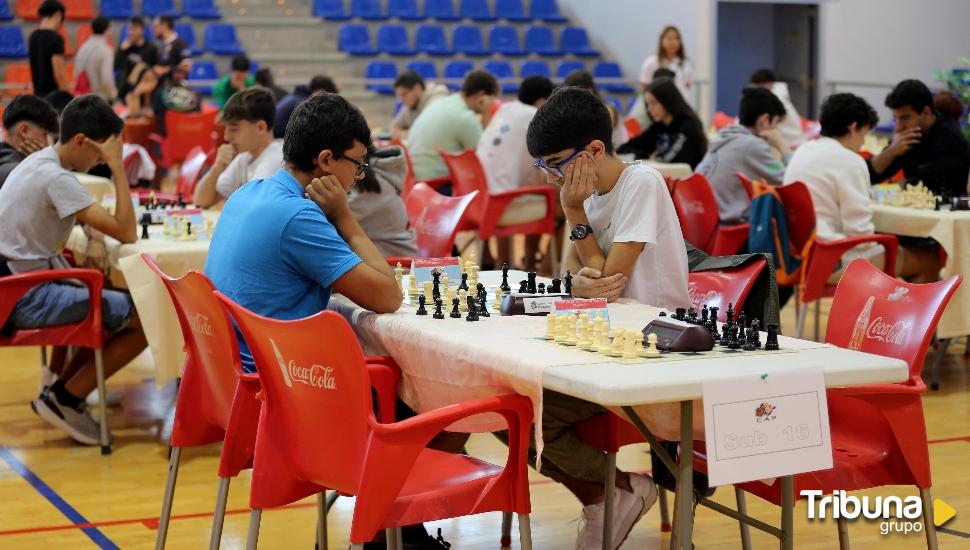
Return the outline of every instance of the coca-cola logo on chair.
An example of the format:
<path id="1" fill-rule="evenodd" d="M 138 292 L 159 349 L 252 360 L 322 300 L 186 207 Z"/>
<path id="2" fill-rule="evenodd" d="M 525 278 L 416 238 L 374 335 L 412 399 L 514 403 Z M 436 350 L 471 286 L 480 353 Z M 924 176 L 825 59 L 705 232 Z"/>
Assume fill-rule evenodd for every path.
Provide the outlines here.
<path id="1" fill-rule="evenodd" d="M 277 361 L 279 367 L 283 375 L 284 381 L 288 387 L 292 388 L 294 381 L 311 387 L 328 390 L 337 390 L 335 377 L 333 375 L 333 367 L 320 365 L 302 366 L 298 365 L 295 360 L 285 361 L 274 340 L 270 339 Z"/>
<path id="2" fill-rule="evenodd" d="M 897 321 L 893 322 L 885 320 L 880 316 L 875 319 L 869 324 L 866 334 L 866 338 L 872 339 L 889 344 L 900 345 L 904 343 L 912 328 L 912 321 Z"/>
<path id="3" fill-rule="evenodd" d="M 714 304 L 719 304 L 720 294 L 714 290 L 709 290 L 705 293 L 702 293 L 690 285 L 688 289 L 689 300 L 691 304 L 696 309 L 700 309 L 703 305 Z"/>

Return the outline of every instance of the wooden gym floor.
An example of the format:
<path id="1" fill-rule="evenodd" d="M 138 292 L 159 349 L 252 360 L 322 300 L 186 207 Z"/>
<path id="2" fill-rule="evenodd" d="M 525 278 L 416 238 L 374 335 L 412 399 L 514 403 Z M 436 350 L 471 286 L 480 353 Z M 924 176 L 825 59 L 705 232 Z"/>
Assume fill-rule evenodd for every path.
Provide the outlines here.
<path id="1" fill-rule="evenodd" d="M 153 384 L 151 358 L 145 353 L 110 381 L 108 386 L 125 389 L 124 406 L 109 411 L 115 438 L 114 455 L 101 457 L 96 448 L 80 447 L 33 415 L 27 403 L 37 394 L 39 354 L 36 348 L 1 348 L 0 359 L 0 548 L 100 548 L 152 549 L 167 468 L 166 420 L 174 399 L 174 387 L 157 390 Z M 955 532 L 970 533 L 970 472 L 965 463 L 970 450 L 970 377 L 962 343 L 951 347 L 942 368 L 942 389 L 924 397 L 934 481 L 933 494 L 957 509 L 957 517 L 945 526 Z M 206 547 L 215 499 L 218 446 L 185 450 L 177 486 L 168 546 L 176 550 Z M 532 473 L 533 543 L 536 549 L 572 549 L 581 506 L 564 489 Z M 261 548 L 313 548 L 315 513 L 312 499 L 263 514 Z M 499 547 L 500 515 L 489 514 L 428 524 L 433 531 L 440 527 L 454 549 L 487 549 Z M 695 539 L 697 549 L 739 548 L 737 523 L 707 509 L 697 509 Z M 244 548 L 248 513 L 249 472 L 244 472 L 231 486 L 222 548 Z M 923 534 L 881 536 L 878 523 L 856 521 L 849 528 L 853 548 L 905 549 L 926 547 Z M 833 520 L 808 522 L 804 501 L 795 508 L 796 549 L 828 549 L 837 547 L 836 529 Z M 665 549 L 670 538 L 659 531 L 659 506 L 655 506 L 636 526 L 624 548 Z M 353 500 L 340 498 L 329 518 L 331 548 L 346 548 Z M 506 448 L 488 434 L 476 434 L 469 442 L 469 452 L 502 464 Z M 623 448 L 617 464 L 624 470 L 646 471 L 651 467 L 645 444 Z M 776 525 L 780 516 L 778 508 L 749 496 L 749 513 Z M 941 549 L 970 548 L 970 535 L 939 533 Z M 856 493 L 860 495 L 916 495 L 916 488 L 898 487 Z M 777 548 L 774 539 L 753 529 L 753 548 Z M 722 487 L 714 499 L 733 507 L 733 491 Z M 783 316 L 785 327 L 794 327 L 794 310 L 789 306 Z"/>

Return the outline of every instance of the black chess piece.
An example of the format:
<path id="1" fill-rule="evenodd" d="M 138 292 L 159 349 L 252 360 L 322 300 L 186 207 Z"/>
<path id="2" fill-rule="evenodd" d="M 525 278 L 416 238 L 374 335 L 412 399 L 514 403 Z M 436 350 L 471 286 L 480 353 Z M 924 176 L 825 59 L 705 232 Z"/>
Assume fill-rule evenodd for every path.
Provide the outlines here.
<path id="1" fill-rule="evenodd" d="M 753 319 L 751 325 L 751 331 L 752 329 L 751 338 L 752 344 L 757 348 L 761 348 L 762 344 L 760 340 L 760 319 Z"/>
<path id="2" fill-rule="evenodd" d="M 468 281 L 468 273 L 463 272 L 461 275 L 461 281 L 459 285 L 458 290 L 464 290 L 467 292 L 469 289 L 467 279 Z"/>
<path id="3" fill-rule="evenodd" d="M 418 297 L 418 308 L 415 315 L 423 316 L 428 314 L 426 308 L 426 297 L 421 293 Z"/>
<path id="4" fill-rule="evenodd" d="M 742 348 L 742 343 L 739 339 L 739 328 L 737 325 L 730 327 L 729 332 L 727 346 L 730 349 L 736 350 Z"/>
<path id="5" fill-rule="evenodd" d="M 717 320 L 718 319 L 719 307 L 715 306 L 711 306 L 709 309 L 709 316 L 708 327 L 709 329 L 715 337 L 715 341 L 718 339 Z"/>
<path id="6" fill-rule="evenodd" d="M 433 286 L 432 295 L 434 300 L 438 300 L 441 298 L 440 289 L 440 281 L 441 273 L 438 271 L 432 271 L 431 276 L 432 274 Z"/>
<path id="7" fill-rule="evenodd" d="M 452 301 L 452 310 L 450 314 L 450 318 L 456 318 L 461 319 L 462 315 L 460 311 L 460 299 L 456 296 Z"/>
<path id="8" fill-rule="evenodd" d="M 778 325 L 774 323 L 769 323 L 767 326 L 767 335 L 764 347 L 765 351 L 772 351 L 779 350 L 778 337 Z"/>
<path id="9" fill-rule="evenodd" d="M 187 204 L 184 199 L 182 194 L 180 192 L 177 197 L 178 204 L 179 208 L 185 208 L 186 204 Z"/>
<path id="10" fill-rule="evenodd" d="M 700 320 L 700 324 L 706 327 L 707 325 L 708 318 L 709 314 L 709 310 L 706 304 L 702 306 Z"/>
<path id="11" fill-rule="evenodd" d="M 537 292 L 540 294 L 545 294 L 546 292 L 546 287 L 544 283 L 539 283 L 537 287 Z"/>
<path id="12" fill-rule="evenodd" d="M 151 212 L 145 212 L 142 214 L 141 221 L 142 232 L 141 237 L 143 239 L 149 239 L 149 234 L 148 229 L 151 222 Z"/>
<path id="13" fill-rule="evenodd" d="M 743 330 L 749 327 L 749 325 L 747 322 L 746 314 L 742 310 L 737 318 L 737 323 L 739 327 Z"/>
<path id="14" fill-rule="evenodd" d="M 570 271 L 568 269 L 564 278 L 564 293 L 571 296 L 572 294 L 572 281 L 573 277 Z"/>
<path id="15" fill-rule="evenodd" d="M 466 320 L 471 322 L 475 321 L 479 321 L 479 316 L 477 312 L 477 308 L 474 297 L 469 295 L 470 296 L 466 296 L 466 301 L 468 312 L 466 316 Z"/>
<path id="16" fill-rule="evenodd" d="M 490 317 L 490 314 L 488 310 L 487 298 L 487 294 L 483 292 L 478 298 L 478 308 L 477 312 L 478 316 L 483 317 Z"/>
<path id="17" fill-rule="evenodd" d="M 667 315 L 668 314 L 664 311 L 660 311 L 659 316 L 660 317 L 666 317 Z"/>
<path id="18" fill-rule="evenodd" d="M 520 284 L 518 292 L 521 294 L 527 294 L 529 293 L 528 288 L 528 282 L 524 280 L 519 282 L 521 283 Z"/>
<path id="19" fill-rule="evenodd" d="M 734 325 L 734 313 L 733 304 L 730 302 L 728 308 L 726 312 L 726 318 L 725 325 L 729 327 Z"/>
<path id="20" fill-rule="evenodd" d="M 692 307 L 690 307 L 687 312 L 687 316 L 686 321 L 691 324 L 697 324 L 698 320 L 697 314 L 696 310 Z"/>
<path id="21" fill-rule="evenodd" d="M 756 337 L 752 328 L 747 328 L 745 331 L 745 335 L 743 344 L 742 349 L 745 351 L 752 351 L 756 350 L 759 346 L 755 346 L 754 341 Z"/>
<path id="22" fill-rule="evenodd" d="M 506 293 L 511 292 L 511 287 L 509 286 L 508 279 L 509 266 L 508 263 L 504 263 L 502 267 L 502 281 L 500 286 L 500 290 Z"/>
<path id="23" fill-rule="evenodd" d="M 558 294 L 562 292 L 560 279 L 553 279 L 550 286 L 547 290 L 551 294 Z"/>
<path id="24" fill-rule="evenodd" d="M 527 275 L 527 289 L 529 293 L 533 294 L 537 294 L 537 285 L 536 281 L 537 273 L 535 272 L 529 272 Z"/>
<path id="25" fill-rule="evenodd" d="M 475 295 L 476 299 L 480 299 L 483 297 L 487 296 L 487 292 L 483 283 L 478 283 L 475 290 L 476 290 L 476 294 Z"/>
<path id="26" fill-rule="evenodd" d="M 186 234 L 190 236 L 192 235 L 192 225 L 191 221 L 187 221 L 186 224 Z"/>
<path id="27" fill-rule="evenodd" d="M 435 319 L 444 319 L 445 317 L 443 310 L 443 301 L 440 299 L 435 299 L 435 310 L 432 316 Z"/>
<path id="28" fill-rule="evenodd" d="M 671 317 L 674 319 L 682 321 L 686 320 L 686 308 L 676 308 L 673 316 Z"/>

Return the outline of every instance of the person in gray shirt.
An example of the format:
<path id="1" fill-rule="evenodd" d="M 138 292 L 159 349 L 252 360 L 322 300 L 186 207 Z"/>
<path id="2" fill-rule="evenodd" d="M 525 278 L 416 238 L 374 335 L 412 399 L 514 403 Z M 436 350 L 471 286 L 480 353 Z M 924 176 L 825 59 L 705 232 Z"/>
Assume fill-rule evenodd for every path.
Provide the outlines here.
<path id="1" fill-rule="evenodd" d="M 408 216 L 401 196 L 407 171 L 407 162 L 402 147 L 388 147 L 380 150 L 370 149 L 367 161 L 368 165 L 363 178 L 356 183 L 348 198 L 350 209 L 366 234 L 385 257 L 394 256 L 417 257 L 418 250 L 414 231 L 408 228 Z"/>

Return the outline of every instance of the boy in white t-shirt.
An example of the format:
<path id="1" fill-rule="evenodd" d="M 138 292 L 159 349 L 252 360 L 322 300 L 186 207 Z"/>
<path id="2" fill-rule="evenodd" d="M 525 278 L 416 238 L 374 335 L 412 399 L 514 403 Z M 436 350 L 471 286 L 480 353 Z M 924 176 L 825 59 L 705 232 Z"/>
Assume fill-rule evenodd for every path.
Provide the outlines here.
<path id="1" fill-rule="evenodd" d="M 193 202 L 200 207 L 209 207 L 227 198 L 249 180 L 268 178 L 281 168 L 283 158 L 282 139 L 273 140 L 273 126 L 276 113 L 275 101 L 271 91 L 261 88 L 250 88 L 231 95 L 223 108 L 222 119 L 225 124 L 225 138 L 227 143 L 219 147 L 214 165 L 198 183 L 194 191 Z"/>

